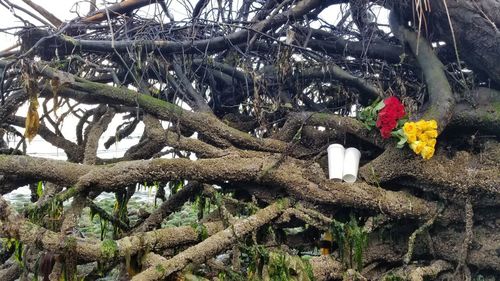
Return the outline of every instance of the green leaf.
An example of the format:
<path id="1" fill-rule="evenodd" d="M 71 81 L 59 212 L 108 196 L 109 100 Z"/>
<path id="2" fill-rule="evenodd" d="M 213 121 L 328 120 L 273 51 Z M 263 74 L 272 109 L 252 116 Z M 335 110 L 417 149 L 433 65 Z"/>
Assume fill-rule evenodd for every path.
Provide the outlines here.
<path id="1" fill-rule="evenodd" d="M 41 198 L 43 194 L 43 182 L 41 181 L 39 181 L 37 187 L 37 191 L 36 191 L 38 198 Z"/>
<path id="2" fill-rule="evenodd" d="M 204 224 L 194 222 L 194 223 L 191 224 L 191 227 L 194 228 L 197 234 L 198 240 L 202 241 L 208 238 L 208 230 L 205 225 L 202 225 Z"/>
<path id="3" fill-rule="evenodd" d="M 396 130 L 391 132 L 391 136 L 393 136 L 399 138 L 405 137 L 404 133 L 403 133 L 402 129 L 398 129 L 400 130 Z"/>
<path id="4" fill-rule="evenodd" d="M 379 111 L 385 107 L 385 104 L 383 100 L 381 100 L 374 108 L 374 110 Z"/>
<path id="5" fill-rule="evenodd" d="M 397 128 L 398 127 L 402 127 L 405 123 L 409 121 L 408 118 L 404 117 L 403 118 L 398 120 Z"/>
<path id="6" fill-rule="evenodd" d="M 397 144 L 396 147 L 401 149 L 402 148 L 403 148 L 407 141 L 407 138 L 406 137 L 402 137 Z"/>
<path id="7" fill-rule="evenodd" d="M 17 240 L 15 240 L 15 251 L 14 253 L 15 259 L 19 264 L 19 265 L 23 266 L 23 261 L 22 263 L 23 257 L 23 243 Z"/>

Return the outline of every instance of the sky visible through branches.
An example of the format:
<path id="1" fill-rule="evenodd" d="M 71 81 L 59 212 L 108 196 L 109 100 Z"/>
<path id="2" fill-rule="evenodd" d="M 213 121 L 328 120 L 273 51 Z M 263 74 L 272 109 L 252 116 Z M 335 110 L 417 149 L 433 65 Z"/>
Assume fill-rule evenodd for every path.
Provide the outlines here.
<path id="1" fill-rule="evenodd" d="M 118 117 L 113 120 L 101 139 L 98 152 L 99 156 L 104 158 L 121 157 L 126 150 L 132 145 L 136 143 L 143 129 L 143 124 L 139 123 L 133 134 L 108 149 L 104 149 L 104 143 L 107 138 L 115 135 L 116 127 L 121 123 L 121 119 Z M 52 1 L 33 1 L 43 6 L 61 20 L 68 21 L 80 15 L 85 15 L 89 8 L 90 4 L 86 1 L 50 0 Z M 32 142 L 27 145 L 27 154 L 34 156 L 45 157 L 57 159 L 66 159 L 64 153 L 49 143 L 43 140 L 40 136 L 36 136 Z M 318 18 L 323 21 L 333 25 L 337 24 L 344 16 L 347 9 L 347 5 L 333 5 L 327 8 L 319 14 Z M 185 8 L 187 4 L 183 1 L 176 0 L 172 0 L 170 5 L 172 13 L 176 20 L 182 20 L 187 18 L 192 13 Z M 10 28 L 18 23 L 20 27 L 22 24 L 13 14 L 6 9 L 0 9 L 0 29 Z M 373 16 L 377 18 L 380 28 L 386 32 L 389 32 L 388 23 L 388 11 L 382 7 L 374 6 L 372 8 Z M 77 138 L 74 135 L 74 127 L 77 121 L 76 117 L 69 115 L 64 121 L 60 131 L 70 140 L 73 141 Z M 6 30 L 0 33 L 0 51 L 16 44 L 16 36 L 12 34 L 12 31 Z M 146 18 L 154 12 L 155 5 L 149 5 L 139 10 L 138 14 Z M 98 8 L 113 4 L 113 1 L 97 1 Z M 17 115 L 24 115 L 27 109 L 27 103 L 19 108 Z M 20 139 L 14 136 L 9 136 L 8 141 L 15 145 Z M 20 0 L 15 0 L 11 2 L 22 7 L 30 8 Z M 313 22 L 312 27 L 319 26 L 320 22 Z M 195 5 L 197 1 L 190 0 L 191 7 Z M 168 122 L 162 122 L 163 127 L 168 127 Z M 239 6 L 238 1 L 236 1 L 236 6 Z M 28 15 L 27 18 L 31 19 Z"/>

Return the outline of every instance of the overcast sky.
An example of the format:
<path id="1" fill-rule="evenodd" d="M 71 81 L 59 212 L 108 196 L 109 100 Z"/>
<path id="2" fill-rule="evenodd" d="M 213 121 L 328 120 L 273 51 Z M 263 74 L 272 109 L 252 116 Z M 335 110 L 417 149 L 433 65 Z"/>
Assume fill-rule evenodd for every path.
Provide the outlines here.
<path id="1" fill-rule="evenodd" d="M 39 0 L 34 0 L 32 1 L 44 7 L 49 11 L 62 20 L 70 20 L 74 14 L 70 14 L 70 10 L 76 1 L 66 0 L 51 0 L 47 1 Z M 13 13 L 2 6 L 0 6 L 0 29 L 8 28 L 14 26 L 21 26 L 23 25 L 21 21 L 13 15 Z M 4 33 L 0 33 L 0 50 L 4 49 L 15 44 L 17 40 L 12 36 L 8 35 Z M 27 7 L 22 0 L 12 0 L 9 2 L 23 7 Z M 83 3 L 79 6 L 85 6 L 88 11 L 88 3 Z M 18 12 L 20 17 L 26 17 L 24 13 Z M 29 8 L 26 8 L 31 11 L 33 11 Z"/>

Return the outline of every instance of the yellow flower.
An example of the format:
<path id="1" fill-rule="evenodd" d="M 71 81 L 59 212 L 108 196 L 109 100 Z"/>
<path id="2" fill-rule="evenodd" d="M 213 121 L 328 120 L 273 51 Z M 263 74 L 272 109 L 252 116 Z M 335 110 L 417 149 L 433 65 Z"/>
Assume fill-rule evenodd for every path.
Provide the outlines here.
<path id="1" fill-rule="evenodd" d="M 414 122 L 406 122 L 403 126 L 403 131 L 407 138 L 407 142 L 410 143 L 412 143 L 416 141 L 417 139 L 417 130 L 416 123 Z"/>
<path id="2" fill-rule="evenodd" d="M 429 138 L 425 133 L 425 132 L 423 133 L 418 135 L 418 140 L 421 141 L 426 142 L 430 139 Z"/>
<path id="3" fill-rule="evenodd" d="M 427 160 L 431 158 L 434 154 L 435 150 L 434 147 L 428 146 L 426 146 L 422 149 L 421 154 L 423 158 L 423 159 Z"/>
<path id="4" fill-rule="evenodd" d="M 429 128 L 435 130 L 436 130 L 438 125 L 437 126 L 437 121 L 435 120 L 431 120 L 427 122 Z"/>
<path id="5" fill-rule="evenodd" d="M 436 143 L 436 139 L 434 138 L 430 139 L 429 139 L 426 144 L 426 145 L 431 147 L 434 148 Z"/>
<path id="6" fill-rule="evenodd" d="M 428 130 L 424 133 L 428 136 L 426 137 L 432 138 L 436 138 L 437 136 L 437 130 Z"/>
<path id="7" fill-rule="evenodd" d="M 408 135 L 407 133 L 406 137 L 407 135 L 407 142 L 411 144 L 412 143 L 416 141 L 417 139 L 416 134 L 412 134 Z"/>
<path id="8" fill-rule="evenodd" d="M 425 143 L 421 141 L 416 141 L 410 144 L 410 148 L 417 154 L 420 154 L 421 152 L 424 148 L 425 147 Z"/>
<path id="9" fill-rule="evenodd" d="M 434 155 L 435 151 L 436 139 L 438 135 L 437 128 L 437 120 L 431 120 L 427 121 L 423 120 L 420 120 L 415 122 L 406 122 L 403 126 L 403 131 L 406 137 L 410 147 L 416 154 L 420 154 L 425 160 L 430 159 Z"/>
<path id="10" fill-rule="evenodd" d="M 406 135 L 408 136 L 413 134 L 414 136 L 417 132 L 417 129 L 415 123 L 413 122 L 406 122 L 403 126 L 403 130 Z"/>
<path id="11" fill-rule="evenodd" d="M 428 129 L 428 125 L 426 121 L 424 120 L 420 120 L 416 122 L 416 126 L 418 130 L 424 131 Z"/>

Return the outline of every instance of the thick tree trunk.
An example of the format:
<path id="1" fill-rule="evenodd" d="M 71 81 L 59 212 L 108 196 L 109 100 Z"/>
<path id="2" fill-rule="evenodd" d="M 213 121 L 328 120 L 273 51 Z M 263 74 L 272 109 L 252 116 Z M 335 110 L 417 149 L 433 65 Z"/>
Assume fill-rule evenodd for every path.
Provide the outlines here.
<path id="1" fill-rule="evenodd" d="M 474 70 L 485 74 L 496 83 L 500 85 L 500 10 L 498 9 L 500 1 L 496 0 L 482 0 L 478 1 L 460 0 L 449 0 L 445 1 L 432 1 L 431 22 L 435 28 L 433 30 L 449 44 L 453 44 L 452 32 L 454 33 L 459 54 L 461 59 L 466 61 Z M 453 30 L 450 30 L 450 26 L 447 15 L 447 10 L 451 19 Z"/>
<path id="2" fill-rule="evenodd" d="M 477 72 L 487 77 L 498 86 L 500 83 L 500 63 L 500 17 L 499 0 L 437 0 L 435 1 L 430 1 L 430 13 L 425 13 L 425 18 L 430 26 L 428 35 L 432 37 L 433 41 L 444 41 L 454 49 L 455 42 L 461 60 L 465 61 L 467 65 Z M 413 9 L 409 7 L 415 1 L 406 1 L 405 5 L 400 3 L 396 4 L 400 14 L 404 15 L 406 19 L 412 21 L 415 19 L 412 13 Z M 425 24 L 422 23 L 422 34 L 425 34 Z"/>

